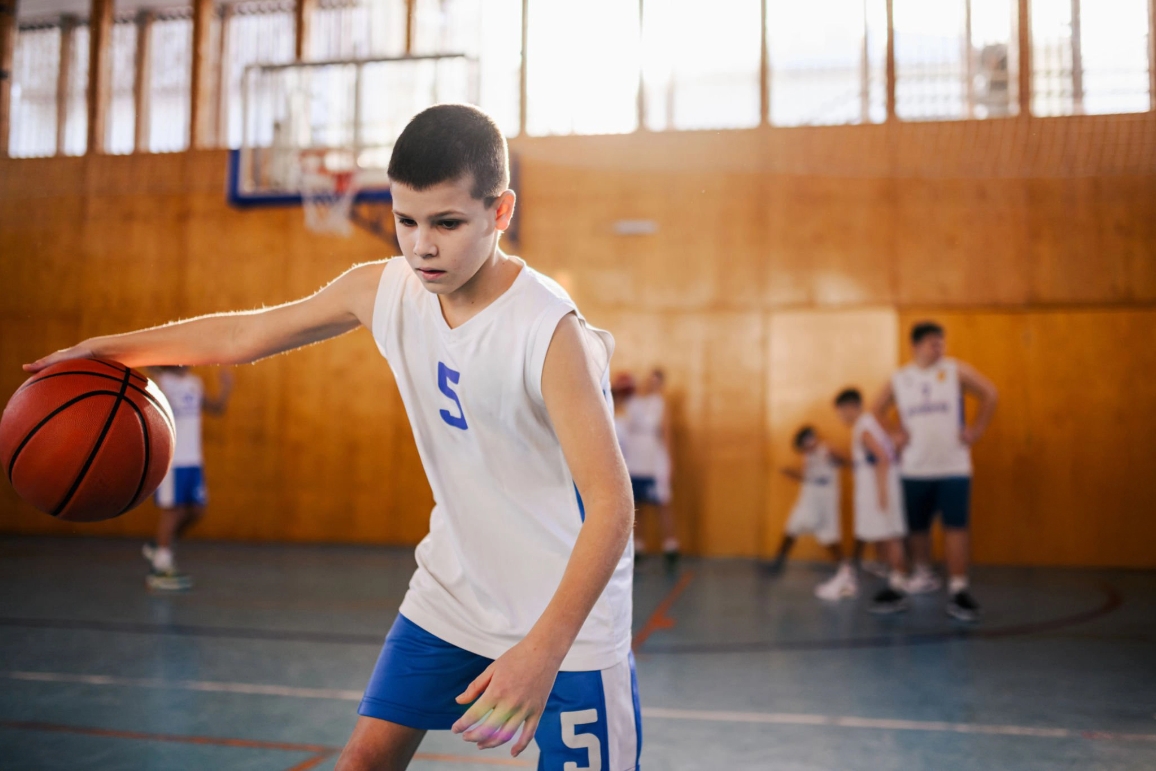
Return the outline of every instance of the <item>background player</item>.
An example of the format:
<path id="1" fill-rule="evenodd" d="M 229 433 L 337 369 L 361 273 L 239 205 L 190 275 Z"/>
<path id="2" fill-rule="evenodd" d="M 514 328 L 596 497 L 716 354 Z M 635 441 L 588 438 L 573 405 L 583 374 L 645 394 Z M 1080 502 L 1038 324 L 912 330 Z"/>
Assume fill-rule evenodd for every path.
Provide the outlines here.
<path id="1" fill-rule="evenodd" d="M 232 374 L 227 368 L 219 371 L 217 396 L 206 397 L 203 380 L 184 366 L 162 366 L 154 369 L 151 375 L 168 400 L 174 414 L 176 439 L 172 462 L 155 495 L 155 502 L 160 511 L 155 542 L 144 546 L 142 552 L 152 568 L 145 582 L 150 588 L 162 590 L 178 590 L 190 588 L 193 582 L 188 575 L 179 572 L 175 560 L 175 543 L 203 516 L 207 502 L 207 489 L 204 478 L 202 443 L 202 412 L 214 415 L 224 414 L 233 386 Z"/>
<path id="2" fill-rule="evenodd" d="M 497 248 L 515 209 L 505 140 L 490 116 L 466 105 L 438 105 L 414 116 L 394 145 L 389 171 L 401 258 L 355 267 L 309 298 L 258 311 L 212 315 L 128 334 L 92 339 L 27 366 L 32 372 L 68 358 L 102 356 L 136 367 L 175 362 L 200 364 L 248 362 L 366 327 L 394 373 L 436 502 L 428 535 L 416 549 L 418 567 L 359 707 L 360 718 L 337 766 L 342 769 L 405 769 L 427 730 L 451 728 L 484 749 L 518 738 L 511 751 L 516 756 L 536 737 L 541 768 L 560 771 L 565 765 L 635 770 L 641 748 L 637 690 L 630 650 L 633 504 L 606 397 L 613 338 L 587 325 L 562 287 Z"/>
<path id="3" fill-rule="evenodd" d="M 788 519 L 783 538 L 776 556 L 766 567 L 772 573 L 779 573 L 799 536 L 810 532 L 820 544 L 826 547 L 838 566 L 833 577 L 816 587 L 815 593 L 820 599 L 831 600 L 857 596 L 858 583 L 851 563 L 844 559 L 841 543 L 839 466 L 845 460 L 823 442 L 814 427 L 807 425 L 797 431 L 793 440 L 793 448 L 804 457 L 802 469 L 782 468 L 781 473 L 801 483 L 799 495 Z"/>
<path id="4" fill-rule="evenodd" d="M 665 378 L 663 371 L 656 368 L 642 381 L 642 387 L 626 397 L 625 412 L 629 451 L 626 457 L 636 507 L 651 507 L 657 511 L 662 532 L 662 549 L 668 567 L 675 567 L 680 547 L 677 537 L 671 504 L 672 434 L 669 412 L 663 393 Z M 644 543 L 637 533 L 637 520 L 635 538 L 636 558 L 640 556 Z"/>
<path id="5" fill-rule="evenodd" d="M 611 395 L 614 411 L 614 425 L 620 449 L 629 470 L 631 462 L 629 450 L 629 430 L 626 405 L 636 389 L 635 379 L 631 373 L 623 371 L 615 375 L 611 383 Z"/>
<path id="6" fill-rule="evenodd" d="M 919 322 L 911 330 L 913 360 L 893 376 L 876 401 L 873 412 L 884 425 L 891 406 L 895 406 L 900 420 L 895 432 L 901 455 L 901 472 L 909 537 L 914 568 L 907 587 L 911 593 L 935 592 L 941 584 L 931 569 L 930 527 L 935 513 L 943 517 L 950 598 L 946 610 L 952 617 L 965 621 L 978 621 L 980 608 L 968 590 L 969 546 L 968 532 L 972 467 L 969 447 L 981 437 L 992 419 L 998 398 L 996 387 L 970 365 L 945 356 L 945 334 L 942 327 L 934 322 Z M 963 393 L 971 393 L 979 399 L 979 411 L 970 426 L 965 421 Z"/>
<path id="7" fill-rule="evenodd" d="M 871 608 L 874 613 L 891 613 L 907 610 L 905 563 L 903 541 L 906 530 L 896 452 L 893 443 L 872 413 L 864 410 L 861 392 L 853 387 L 839 393 L 834 402 L 841 421 L 852 428 L 851 454 L 854 471 L 854 519 L 857 544 L 874 543 L 884 556 L 890 569 L 887 585 L 875 595 Z"/>

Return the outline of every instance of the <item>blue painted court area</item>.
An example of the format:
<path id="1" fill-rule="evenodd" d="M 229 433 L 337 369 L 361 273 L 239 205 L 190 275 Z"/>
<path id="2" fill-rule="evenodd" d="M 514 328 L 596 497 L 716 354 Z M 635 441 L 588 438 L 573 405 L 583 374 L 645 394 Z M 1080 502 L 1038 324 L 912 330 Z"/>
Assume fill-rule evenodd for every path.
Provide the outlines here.
<path id="1" fill-rule="evenodd" d="M 828 606 L 811 597 L 812 586 L 826 575 L 822 566 L 792 564 L 781 577 L 766 577 L 750 561 L 686 560 L 677 574 L 667 574 L 656 560 L 642 563 L 635 584 L 635 626 L 644 714 L 643 767 L 650 771 L 705 769 L 1000 769 L 1156 769 L 1156 573 L 1131 571 L 979 569 L 973 583 L 986 617 L 976 628 L 959 627 L 943 616 L 943 597 L 919 597 L 906 616 L 881 619 L 866 614 L 866 598 Z M 330 769 L 355 720 L 357 701 L 405 590 L 414 563 L 408 549 L 188 543 L 179 557 L 198 585 L 187 594 L 159 595 L 146 591 L 138 543 L 115 540 L 6 538 L 0 541 L 0 769 L 213 769 L 217 771 Z M 482 753 L 450 734 L 430 734 L 411 768 L 423 771 L 535 767 L 532 751 L 514 762 L 503 749 Z"/>

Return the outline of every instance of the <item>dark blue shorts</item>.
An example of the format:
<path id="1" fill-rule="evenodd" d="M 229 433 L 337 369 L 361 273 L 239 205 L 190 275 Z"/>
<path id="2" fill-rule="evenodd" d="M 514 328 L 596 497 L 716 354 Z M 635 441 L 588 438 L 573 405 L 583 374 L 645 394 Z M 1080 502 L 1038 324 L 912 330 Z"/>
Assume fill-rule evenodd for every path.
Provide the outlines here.
<path id="1" fill-rule="evenodd" d="M 636 771 L 641 751 L 641 716 L 633 655 L 607 671 L 559 672 L 534 738 L 540 750 L 538 771 L 565 771 L 568 762 L 571 768 L 600 768 L 606 771 Z M 493 660 L 466 651 L 434 636 L 399 614 L 387 637 L 358 711 L 361 715 L 424 730 L 448 730 L 467 709 L 454 701 Z"/>
<path id="2" fill-rule="evenodd" d="M 183 506 L 204 506 L 207 502 L 207 494 L 202 467 L 198 466 L 171 467 L 162 481 L 155 494 L 155 504 L 161 508 L 173 508 Z"/>
<path id="3" fill-rule="evenodd" d="M 944 527 L 950 529 L 966 529 L 969 523 L 971 477 L 946 477 L 933 479 L 902 479 L 907 523 L 909 533 L 923 533 L 929 531 L 936 512 L 941 514 Z"/>
<path id="4" fill-rule="evenodd" d="M 631 483 L 635 505 L 661 505 L 657 488 L 657 481 L 655 477 L 639 477 L 631 476 Z"/>

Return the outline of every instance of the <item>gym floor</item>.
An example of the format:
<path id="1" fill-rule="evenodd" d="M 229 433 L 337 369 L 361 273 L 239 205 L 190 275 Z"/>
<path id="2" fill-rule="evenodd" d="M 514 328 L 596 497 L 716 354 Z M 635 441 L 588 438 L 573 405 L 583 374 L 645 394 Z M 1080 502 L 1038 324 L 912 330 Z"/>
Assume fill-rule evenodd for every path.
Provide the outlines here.
<path id="1" fill-rule="evenodd" d="M 919 597 L 908 615 L 882 619 L 866 614 L 866 596 L 834 606 L 815 601 L 810 590 L 830 569 L 796 562 L 777 578 L 766 577 L 749 561 L 687 559 L 672 576 L 655 559 L 640 565 L 635 590 L 636 648 L 644 715 L 643 767 L 649 771 L 769 769 L 1000 769 L 1156 769 L 1156 572 L 981 568 L 972 581 L 986 618 L 974 628 L 959 627 L 943 615 L 943 597 Z M 150 595 L 143 585 L 145 564 L 131 540 L 0 538 L 0 769 L 188 769 L 296 771 L 331 768 L 355 721 L 356 704 L 414 567 L 410 549 L 249 545 L 194 542 L 182 545 L 180 559 L 198 583 L 187 595 Z M 532 749 L 515 762 L 504 749 L 480 753 L 451 734 L 430 734 L 411 768 L 420 771 L 479 771 L 500 767 L 535 767 Z"/>

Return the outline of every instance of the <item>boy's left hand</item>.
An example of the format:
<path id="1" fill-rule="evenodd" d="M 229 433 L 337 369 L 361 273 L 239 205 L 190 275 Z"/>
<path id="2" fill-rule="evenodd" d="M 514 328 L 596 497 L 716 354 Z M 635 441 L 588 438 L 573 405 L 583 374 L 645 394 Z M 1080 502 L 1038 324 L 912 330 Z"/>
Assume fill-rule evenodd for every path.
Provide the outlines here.
<path id="1" fill-rule="evenodd" d="M 520 737 L 510 752 L 515 758 L 528 746 L 534 735 L 555 680 L 561 662 L 541 648 L 525 640 L 502 655 L 474 680 L 456 700 L 460 704 L 474 703 L 452 727 L 453 732 L 462 734 L 465 740 L 477 743 L 480 750 L 499 746 L 511 740 L 524 723 Z"/>

